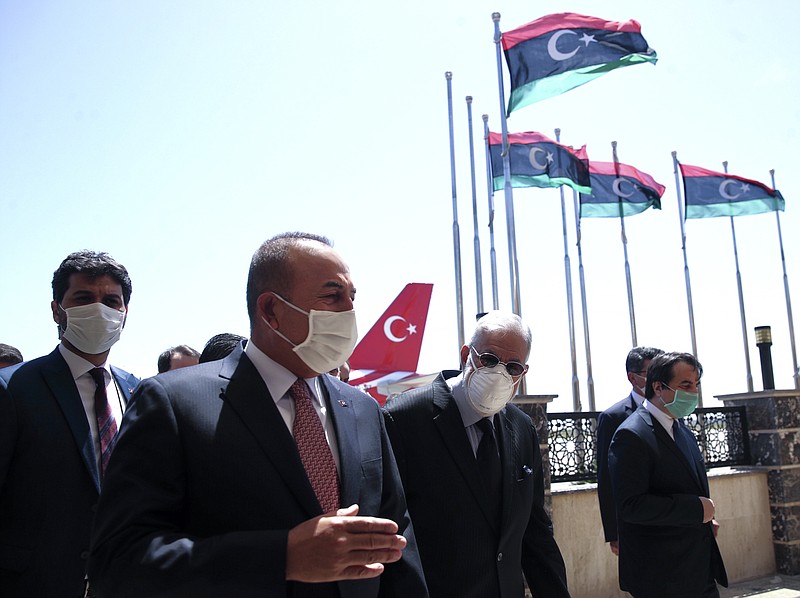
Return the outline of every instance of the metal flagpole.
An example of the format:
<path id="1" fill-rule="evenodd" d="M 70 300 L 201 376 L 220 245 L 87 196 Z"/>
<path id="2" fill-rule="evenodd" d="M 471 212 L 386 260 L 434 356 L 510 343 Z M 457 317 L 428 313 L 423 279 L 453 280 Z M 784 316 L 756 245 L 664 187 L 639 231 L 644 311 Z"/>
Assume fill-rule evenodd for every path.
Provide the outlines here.
<path id="1" fill-rule="evenodd" d="M 586 290 L 585 285 L 584 270 L 582 259 L 581 238 L 580 211 L 578 193 L 573 188 L 573 200 L 575 215 L 578 259 L 579 263 L 579 275 L 581 296 L 584 333 L 587 368 L 587 382 L 589 402 L 589 411 L 595 411 L 596 407 L 595 398 L 590 345 Z"/>
<path id="2" fill-rule="evenodd" d="M 452 98 L 452 73 L 448 70 L 445 74 L 447 82 L 447 91 L 449 126 L 449 143 L 451 163 L 451 185 L 452 189 L 453 233 L 455 273 L 458 340 L 458 353 L 465 343 L 463 311 L 463 302 L 461 268 L 460 237 L 458 221 L 455 165 L 453 111 Z"/>
<path id="3" fill-rule="evenodd" d="M 746 370 L 746 379 L 748 392 L 753 393 L 753 381 L 751 367 L 747 329 L 745 314 L 741 276 L 739 265 L 734 219 L 731 214 L 730 220 L 736 271 L 736 276 L 741 320 Z M 728 174 L 728 161 L 723 161 L 724 172 Z"/>
<path id="4" fill-rule="evenodd" d="M 563 184 L 559 188 L 561 204 L 563 237 L 564 247 L 564 261 L 567 299 L 568 322 L 570 338 L 570 346 L 572 373 L 572 383 L 573 405 L 573 410 L 577 412 L 582 411 L 580 397 L 579 380 L 577 370 L 573 298 L 572 289 L 570 260 L 568 252 L 567 223 Z M 560 142 L 560 128 L 556 128 L 555 131 L 556 142 Z"/>
<path id="5" fill-rule="evenodd" d="M 489 216 L 488 222 L 490 241 L 490 257 L 492 288 L 492 292 L 493 310 L 499 310 L 499 304 L 496 255 L 494 240 L 494 196 L 489 139 L 488 114 L 483 114 L 482 118 L 484 125 L 484 132 L 486 159 L 487 185 L 487 189 Z"/>
<path id="6" fill-rule="evenodd" d="M 776 206 L 775 210 L 781 258 L 783 269 L 783 278 L 785 293 L 792 355 L 793 373 L 794 384 L 796 389 L 800 389 L 800 369 L 798 369 L 798 364 L 791 304 L 788 280 L 782 238 L 779 211 Z M 774 169 L 770 169 L 770 173 L 773 191 L 775 188 L 775 184 Z"/>
<path id="7" fill-rule="evenodd" d="M 684 210 L 679 173 L 679 169 L 676 150 L 672 152 L 677 195 L 681 236 L 681 240 L 684 264 L 685 283 L 686 287 L 691 339 L 692 347 L 692 353 L 697 359 L 697 346 L 695 330 L 690 278 L 686 248 L 686 240 Z M 699 393 L 698 407 L 702 407 L 702 387 Z"/>
<path id="8" fill-rule="evenodd" d="M 477 308 L 477 314 L 484 313 L 481 256 L 477 207 L 477 199 L 474 150 L 472 112 L 472 96 L 466 96 L 466 100 L 468 117 L 468 127 L 470 158 L 470 165 L 472 196 L 473 219 L 474 229 L 474 251 L 476 282 Z"/>
<path id="9" fill-rule="evenodd" d="M 512 310 L 516 315 L 521 315 L 521 307 L 519 269 L 517 257 L 513 200 L 513 194 L 511 184 L 509 147 L 502 66 L 501 37 L 499 23 L 501 15 L 498 11 L 492 14 L 492 19 L 495 25 L 495 36 L 498 83 L 501 120 L 503 168 L 504 178 L 504 191 L 509 251 L 509 268 L 511 283 Z"/>
<path id="10" fill-rule="evenodd" d="M 618 196 L 619 213 L 621 228 L 621 237 L 623 248 L 629 310 L 629 314 L 631 333 L 632 347 L 638 346 L 637 337 L 633 296 L 630 269 L 628 257 L 623 205 L 623 198 Z M 613 161 L 615 165 L 615 174 L 618 174 L 618 166 L 619 162 L 617 152 L 617 141 L 611 141 L 612 149 Z"/>

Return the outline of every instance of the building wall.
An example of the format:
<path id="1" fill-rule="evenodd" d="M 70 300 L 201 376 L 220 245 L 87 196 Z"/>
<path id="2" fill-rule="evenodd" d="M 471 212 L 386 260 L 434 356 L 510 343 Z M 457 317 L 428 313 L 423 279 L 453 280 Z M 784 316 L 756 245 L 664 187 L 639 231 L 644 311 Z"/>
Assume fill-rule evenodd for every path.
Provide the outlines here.
<path id="1" fill-rule="evenodd" d="M 766 470 L 760 468 L 734 469 L 720 468 L 709 471 L 711 497 L 715 503 L 720 529 L 718 541 L 726 567 L 730 584 L 770 575 L 776 572 L 772 535 Z M 556 539 L 566 562 L 571 598 L 615 598 L 629 596 L 619 590 L 617 576 L 617 559 L 604 541 L 595 484 L 589 483 L 558 483 L 551 488 L 553 522 Z"/>

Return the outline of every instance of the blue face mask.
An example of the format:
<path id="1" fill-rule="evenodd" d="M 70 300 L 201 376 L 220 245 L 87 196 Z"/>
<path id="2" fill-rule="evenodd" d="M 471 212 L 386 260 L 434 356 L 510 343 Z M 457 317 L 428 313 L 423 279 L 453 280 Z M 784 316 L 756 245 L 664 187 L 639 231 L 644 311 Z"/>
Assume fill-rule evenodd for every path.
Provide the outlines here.
<path id="1" fill-rule="evenodd" d="M 661 399 L 662 403 L 667 410 L 677 419 L 686 417 L 695 411 L 697 406 L 699 397 L 698 393 L 693 393 L 679 389 L 674 389 L 664 384 L 663 386 L 672 390 L 675 394 L 673 401 L 668 404 Z"/>

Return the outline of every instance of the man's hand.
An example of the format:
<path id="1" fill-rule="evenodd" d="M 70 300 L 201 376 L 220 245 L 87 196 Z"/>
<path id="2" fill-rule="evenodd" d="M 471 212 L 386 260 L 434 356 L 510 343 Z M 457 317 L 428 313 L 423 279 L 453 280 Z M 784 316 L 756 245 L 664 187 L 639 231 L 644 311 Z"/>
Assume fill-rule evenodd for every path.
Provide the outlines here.
<path id="1" fill-rule="evenodd" d="M 712 519 L 711 522 L 712 526 L 712 530 L 714 538 L 717 538 L 720 525 L 719 524 L 715 519 Z"/>
<path id="2" fill-rule="evenodd" d="M 707 523 L 711 521 L 714 517 L 715 513 L 715 506 L 712 500 L 708 498 L 700 496 L 699 498 L 703 506 L 703 523 Z"/>
<path id="3" fill-rule="evenodd" d="M 396 523 L 387 519 L 371 517 L 357 517 L 359 505 L 354 505 L 304 522 L 290 530 L 288 535 L 286 577 L 289 581 L 322 582 L 376 577 L 383 572 L 385 563 L 391 563 L 399 560 L 406 545 L 406 538 L 397 534 L 398 528 Z"/>
<path id="4" fill-rule="evenodd" d="M 611 550 L 614 555 L 619 556 L 619 542 L 617 541 L 611 541 L 609 542 L 610 548 Z"/>

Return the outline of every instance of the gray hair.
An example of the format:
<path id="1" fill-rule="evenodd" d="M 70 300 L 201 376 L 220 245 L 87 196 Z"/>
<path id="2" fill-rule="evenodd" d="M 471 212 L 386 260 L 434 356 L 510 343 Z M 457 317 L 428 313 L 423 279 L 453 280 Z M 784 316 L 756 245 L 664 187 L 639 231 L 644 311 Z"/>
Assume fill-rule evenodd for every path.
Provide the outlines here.
<path id="1" fill-rule="evenodd" d="M 509 312 L 495 310 L 489 312 L 478 320 L 474 331 L 470 340 L 470 345 L 478 344 L 485 334 L 500 330 L 507 334 L 513 334 L 522 338 L 526 345 L 526 360 L 530 353 L 532 342 L 532 335 L 530 327 L 516 314 Z"/>

